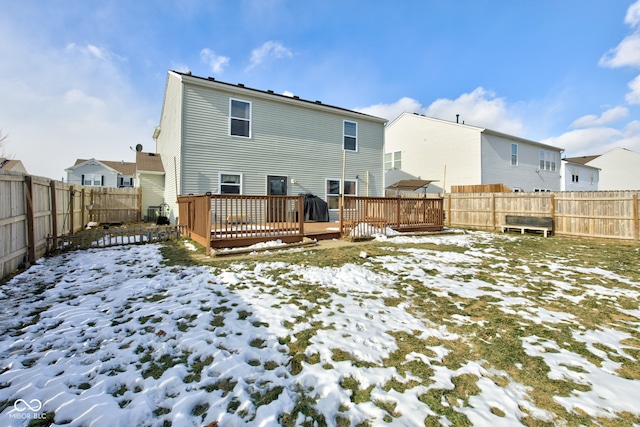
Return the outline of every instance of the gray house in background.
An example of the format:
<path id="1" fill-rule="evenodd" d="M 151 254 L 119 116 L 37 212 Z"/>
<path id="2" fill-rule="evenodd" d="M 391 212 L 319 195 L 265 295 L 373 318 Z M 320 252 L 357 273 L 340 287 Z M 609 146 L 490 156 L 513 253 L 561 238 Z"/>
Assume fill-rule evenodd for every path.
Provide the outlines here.
<path id="1" fill-rule="evenodd" d="M 337 220 L 338 199 L 344 190 L 345 196 L 359 195 L 384 196 L 383 160 L 385 119 L 314 101 L 304 100 L 296 96 L 279 95 L 269 90 L 265 91 L 173 71 L 168 71 L 160 124 L 154 129 L 153 136 L 156 141 L 156 152 L 161 155 L 165 173 L 165 200 L 171 207 L 170 219 L 174 221 L 180 215 L 177 211 L 177 195 L 210 193 L 216 194 L 267 195 L 294 195 L 311 193 L 325 200 L 329 204 L 331 220 Z M 346 171 L 343 184 L 343 164 Z"/>
<path id="2" fill-rule="evenodd" d="M 451 186 L 466 185 L 503 184 L 515 191 L 559 191 L 561 186 L 560 175 L 562 149 L 522 138 L 467 124 L 433 118 L 413 113 L 403 113 L 385 128 L 385 169 L 396 168 L 423 179 L 440 181 L 431 185 L 432 190 L 451 192 Z"/>

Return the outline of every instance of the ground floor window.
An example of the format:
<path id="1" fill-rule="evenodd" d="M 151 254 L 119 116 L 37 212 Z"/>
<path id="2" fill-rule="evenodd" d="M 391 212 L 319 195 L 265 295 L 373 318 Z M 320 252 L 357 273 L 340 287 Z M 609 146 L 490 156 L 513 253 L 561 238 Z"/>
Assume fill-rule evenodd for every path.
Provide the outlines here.
<path id="1" fill-rule="evenodd" d="M 242 174 L 237 173 L 223 172 L 219 172 L 219 194 L 234 194 L 238 195 L 242 194 Z"/>

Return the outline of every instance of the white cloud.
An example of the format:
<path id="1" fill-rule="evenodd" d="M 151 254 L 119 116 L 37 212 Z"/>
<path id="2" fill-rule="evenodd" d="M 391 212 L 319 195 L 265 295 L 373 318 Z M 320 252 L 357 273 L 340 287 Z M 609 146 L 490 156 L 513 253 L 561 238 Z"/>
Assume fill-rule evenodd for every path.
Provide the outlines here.
<path id="1" fill-rule="evenodd" d="M 289 58 L 293 56 L 293 54 L 291 50 L 280 43 L 275 41 L 268 41 L 259 47 L 253 50 L 251 55 L 250 64 L 247 70 L 250 70 L 258 66 L 271 59 L 276 59 Z"/>
<path id="2" fill-rule="evenodd" d="M 632 35 L 625 37 L 619 45 L 605 54 L 599 61 L 599 65 L 612 68 L 628 66 L 640 68 L 640 34 L 632 34 Z"/>
<path id="3" fill-rule="evenodd" d="M 606 111 L 599 117 L 595 115 L 586 115 L 574 121 L 570 126 L 574 128 L 581 128 L 602 126 L 626 118 L 629 113 L 627 107 L 617 106 Z"/>
<path id="4" fill-rule="evenodd" d="M 630 26 L 635 27 L 640 23 L 640 1 L 633 4 L 628 8 L 627 13 L 625 17 L 625 23 L 629 24 Z"/>
<path id="5" fill-rule="evenodd" d="M 640 104 L 640 75 L 630 82 L 628 83 L 628 87 L 632 90 L 625 95 L 625 99 L 628 103 L 633 105 L 636 104 Z"/>
<path id="6" fill-rule="evenodd" d="M 424 107 L 416 100 L 408 97 L 404 97 L 394 103 L 390 104 L 376 104 L 368 107 L 358 108 L 355 110 L 363 113 L 378 117 L 385 118 L 390 121 L 394 120 L 397 117 L 404 112 L 417 113 L 424 113 Z"/>
<path id="7" fill-rule="evenodd" d="M 519 119 L 511 117 L 512 113 L 509 110 L 504 98 L 497 98 L 493 92 L 487 91 L 480 86 L 470 93 L 461 94 L 456 100 L 444 99 L 439 99 L 433 102 L 425 111 L 425 115 L 452 121 L 456 119 L 456 115 L 460 114 L 459 121 L 471 125 L 483 127 L 502 132 L 520 136 L 523 129 L 522 123 Z"/>
<path id="8" fill-rule="evenodd" d="M 556 137 L 546 139 L 540 142 L 551 145 L 564 148 L 566 157 L 602 154 L 616 147 L 626 148 L 640 153 L 640 121 L 634 120 L 626 125 L 622 130 L 606 127 L 597 127 L 573 130 Z"/>
<path id="9" fill-rule="evenodd" d="M 201 62 L 207 64 L 212 72 L 216 74 L 222 74 L 224 67 L 228 65 L 230 61 L 229 57 L 218 55 L 214 52 L 207 48 L 203 48 L 200 53 Z"/>
<path id="10" fill-rule="evenodd" d="M 440 98 L 435 101 L 427 107 L 422 106 L 419 101 L 411 98 L 405 97 L 391 104 L 376 104 L 371 106 L 355 109 L 358 111 L 387 119 L 391 121 L 404 112 L 418 113 L 431 117 L 452 121 L 456 121 L 456 115 L 459 115 L 459 122 L 520 136 L 523 129 L 520 119 L 513 118 L 504 98 L 495 98 L 495 94 L 478 86 L 474 91 L 460 95 L 457 99 Z"/>
<path id="11" fill-rule="evenodd" d="M 185 73 L 190 71 L 190 68 L 186 65 L 182 63 L 178 63 L 172 62 L 171 68 L 172 70 L 180 72 Z"/>

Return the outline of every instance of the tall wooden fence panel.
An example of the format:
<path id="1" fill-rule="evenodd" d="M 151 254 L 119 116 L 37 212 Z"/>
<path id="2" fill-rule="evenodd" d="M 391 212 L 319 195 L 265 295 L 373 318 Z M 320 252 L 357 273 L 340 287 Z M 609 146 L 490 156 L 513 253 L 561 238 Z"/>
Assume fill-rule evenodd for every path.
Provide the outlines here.
<path id="1" fill-rule="evenodd" d="M 638 241 L 640 227 L 638 198 L 640 191 L 601 191 L 597 192 L 520 193 L 452 193 L 445 196 L 446 225 L 452 227 L 480 229 L 496 231 L 504 224 L 506 215 L 537 216 L 547 216 L 553 218 L 555 235 L 606 238 Z"/>
<path id="2" fill-rule="evenodd" d="M 27 223 L 27 214 L 26 210 L 24 176 L 7 174 L 0 174 L 0 279 L 6 276 L 23 264 L 27 258 L 28 246 Z"/>
<path id="3" fill-rule="evenodd" d="M 141 217 L 141 192 L 139 188 L 130 188 L 122 189 L 79 186 L 34 176 L 2 171 L 0 175 L 0 279 L 4 278 L 23 265 L 33 263 L 48 251 L 48 237 L 55 246 L 57 236 L 73 233 L 83 228 L 89 221 L 104 222 L 132 222 L 139 221 Z"/>

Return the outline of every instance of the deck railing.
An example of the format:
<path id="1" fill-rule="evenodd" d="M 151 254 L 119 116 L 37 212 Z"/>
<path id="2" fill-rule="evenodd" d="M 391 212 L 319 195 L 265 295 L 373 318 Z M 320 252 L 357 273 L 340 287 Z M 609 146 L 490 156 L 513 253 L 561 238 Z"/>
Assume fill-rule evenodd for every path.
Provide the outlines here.
<path id="1" fill-rule="evenodd" d="M 344 203 L 341 218 L 341 225 L 342 235 L 354 238 L 367 237 L 375 233 L 385 234 L 387 228 L 399 231 L 439 231 L 443 229 L 444 223 L 444 206 L 442 198 L 400 198 L 378 197 L 350 197 L 344 197 Z"/>
<path id="2" fill-rule="evenodd" d="M 229 246 L 246 246 L 265 241 L 279 239 L 285 242 L 292 242 L 301 241 L 304 236 L 304 197 L 300 196 L 219 195 L 198 195 L 182 196 L 178 198 L 180 223 L 187 226 L 191 238 L 205 247 L 207 254 L 211 246 L 215 248 Z"/>

